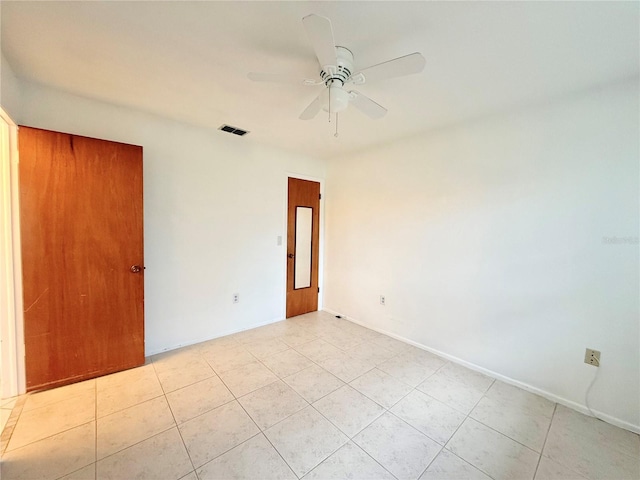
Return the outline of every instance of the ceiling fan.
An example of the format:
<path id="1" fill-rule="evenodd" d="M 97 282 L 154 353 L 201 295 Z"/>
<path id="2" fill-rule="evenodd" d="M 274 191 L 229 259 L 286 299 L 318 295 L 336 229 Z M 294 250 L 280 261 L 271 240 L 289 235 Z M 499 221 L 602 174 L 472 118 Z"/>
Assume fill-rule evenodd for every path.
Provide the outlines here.
<path id="1" fill-rule="evenodd" d="M 375 119 L 383 117 L 387 112 L 385 108 L 356 90 L 347 90 L 347 85 L 361 85 L 375 81 L 418 73 L 423 70 L 426 62 L 422 54 L 417 52 L 358 70 L 354 70 L 354 58 L 350 49 L 335 44 L 331 22 L 327 17 L 311 14 L 301 19 L 305 28 L 319 63 L 319 79 L 302 79 L 284 74 L 260 73 L 251 72 L 247 75 L 250 80 L 260 82 L 274 82 L 300 84 L 308 86 L 324 85 L 324 89 L 298 117 L 303 120 L 313 119 L 322 110 L 332 114 L 345 110 L 350 104 L 371 118 Z"/>

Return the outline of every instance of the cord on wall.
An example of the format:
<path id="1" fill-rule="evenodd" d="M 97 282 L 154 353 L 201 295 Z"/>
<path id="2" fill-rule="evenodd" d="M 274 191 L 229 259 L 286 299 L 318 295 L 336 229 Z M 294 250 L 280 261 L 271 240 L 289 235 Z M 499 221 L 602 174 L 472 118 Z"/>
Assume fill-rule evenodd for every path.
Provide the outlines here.
<path id="1" fill-rule="evenodd" d="M 600 369 L 598 367 L 594 376 L 585 393 L 585 404 L 587 408 L 587 409 L 592 416 L 600 420 L 603 420 L 597 416 L 592 410 L 589 404 L 589 396 L 590 392 L 596 381 L 598 377 Z M 599 359 L 594 359 L 597 363 L 596 362 L 595 366 L 599 367 L 600 365 Z"/>

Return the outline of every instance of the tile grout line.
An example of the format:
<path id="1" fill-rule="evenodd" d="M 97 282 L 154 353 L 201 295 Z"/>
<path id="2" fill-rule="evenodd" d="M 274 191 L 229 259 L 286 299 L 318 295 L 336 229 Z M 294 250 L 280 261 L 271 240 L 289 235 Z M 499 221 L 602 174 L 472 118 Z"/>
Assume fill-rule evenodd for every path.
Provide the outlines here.
<path id="1" fill-rule="evenodd" d="M 486 395 L 486 392 L 488 392 L 495 382 L 495 378 L 486 390 L 469 411 L 469 412 L 465 414 L 465 418 L 464 419 L 445 443 L 443 446 L 443 450 L 447 450 L 449 452 L 467 463 L 490 478 L 495 480 L 493 476 L 490 475 L 481 468 L 459 456 L 456 453 L 446 447 L 451 441 L 460 429 L 465 422 L 470 418 L 474 420 L 470 415 L 475 408 Z"/>
<path id="2" fill-rule="evenodd" d="M 332 425 L 336 428 L 348 438 L 348 441 L 333 452 L 329 456 L 324 459 L 310 471 L 316 468 L 333 455 L 339 450 L 349 443 L 352 443 L 364 452 L 368 456 L 389 473 L 396 479 L 398 478 L 386 468 L 377 460 L 372 456 L 363 448 L 357 443 L 353 439 L 377 420 L 388 411 L 385 407 L 381 406 L 385 411 L 381 414 L 375 418 L 364 427 L 358 431 L 354 436 L 350 436 L 336 425 L 328 418 L 321 412 L 311 404 L 310 406 L 319 414 Z"/>
<path id="3" fill-rule="evenodd" d="M 276 452 L 291 471 L 297 478 L 301 478 L 297 474 L 274 445 L 265 433 L 266 429 L 263 431 L 257 423 L 246 410 L 244 406 L 243 406 L 237 399 L 238 403 L 245 413 L 251 420 L 254 424 L 258 430 L 257 434 L 251 437 L 252 438 L 258 435 L 262 434 L 263 436 L 269 443 Z M 268 428 L 270 428 L 280 422 L 278 422 L 272 426 Z"/>
<path id="4" fill-rule="evenodd" d="M 278 379 L 280 381 L 286 385 L 290 388 L 307 403 L 307 407 L 292 413 L 269 427 L 270 428 L 284 421 L 292 416 L 308 407 L 310 407 L 336 428 L 348 438 L 348 441 L 344 444 L 340 445 L 336 450 L 330 453 L 327 457 L 323 459 L 308 472 L 305 473 L 306 476 L 310 472 L 316 468 L 334 454 L 346 444 L 352 441 L 351 437 L 340 430 L 340 428 L 336 426 L 327 418 L 319 411 L 314 407 L 312 403 L 309 402 L 291 387 L 284 379 L 284 378 L 279 375 L 271 369 L 264 363 L 262 359 L 256 357 L 259 363 L 260 363 L 266 368 L 274 374 Z M 334 390 L 319 398 L 315 400 L 316 402 L 335 392 L 337 390 L 345 386 L 350 384 L 344 381 L 329 371 L 328 371 L 323 367 L 317 363 L 312 359 L 308 357 L 301 352 L 295 349 L 295 347 L 290 345 L 282 342 L 289 346 L 289 348 L 306 358 L 315 365 L 327 372 L 335 378 L 344 383 L 338 389 Z M 286 461 L 265 433 L 266 429 L 264 431 L 256 424 L 257 427 L 267 440 L 272 446 L 291 470 L 295 476 L 299 478 L 296 472 L 294 472 L 292 468 Z M 315 339 L 304 343 L 299 345 L 304 345 L 312 342 L 319 339 L 324 341 L 330 345 L 331 345 L 348 355 L 349 354 L 330 342 L 320 336 Z M 255 422 L 251 416 L 246 410 L 239 400 L 243 396 L 240 397 L 236 397 L 236 399 L 240 405 L 250 418 Z M 267 386 L 268 386 L 276 382 L 273 382 L 265 386 L 257 389 L 242 396 L 247 395 Z M 266 358 L 277 354 L 283 352 L 275 352 L 275 353 L 267 356 Z M 299 372 L 305 370 L 304 368 L 298 372 L 295 372 L 288 376 L 294 375 Z M 361 376 L 367 373 L 372 370 L 375 366 L 366 372 L 360 375 Z M 386 472 L 387 470 L 374 459 L 372 459 L 378 463 Z M 274 341 L 280 337 L 273 337 Z M 376 419 L 380 417 L 376 417 L 377 418 L 371 421 L 372 424 Z M 362 448 L 359 445 L 358 448 Z M 311 368 L 310 366 L 306 368 Z M 397 477 L 391 475 L 395 478 Z M 245 348 L 245 350 L 249 350 Z M 383 409 L 385 408 L 381 406 Z M 367 342 L 362 342 L 365 343 Z"/>
<path id="5" fill-rule="evenodd" d="M 557 408 L 557 402 L 554 406 L 554 408 L 545 436 L 541 449 L 537 464 L 536 463 L 536 468 L 534 472 L 534 479 L 537 474 L 543 454 L 544 450 L 553 421 Z"/>
<path id="6" fill-rule="evenodd" d="M 0 455 L 2 455 L 6 452 L 13 434 L 20 418 L 24 407 L 30 394 L 24 394 L 23 396 L 19 396 L 11 411 L 11 413 L 0 436 Z"/>
<path id="7" fill-rule="evenodd" d="M 178 426 L 178 423 L 170 403 L 167 397 L 167 392 L 166 392 L 158 375 L 157 369 L 155 367 L 155 362 L 152 362 L 152 366 L 157 379 L 163 391 L 163 395 L 166 403 L 170 411 L 175 425 L 171 428 L 176 428 L 177 431 L 190 463 L 192 467 L 192 471 L 195 472 L 195 467 L 192 459 L 183 437 L 181 431 Z M 190 386 L 188 385 L 182 388 Z M 189 474 L 187 473 L 185 476 Z M 196 476 L 197 478 L 197 471 Z"/>
<path id="8" fill-rule="evenodd" d="M 286 420 L 310 406 L 323 418 L 338 430 L 344 434 L 341 429 L 330 420 L 310 402 L 285 381 L 285 378 L 295 375 L 314 365 L 330 375 L 342 383 L 339 387 L 315 400 L 314 403 L 319 401 L 329 396 L 346 385 L 349 386 L 369 400 L 382 407 L 382 413 L 375 418 L 353 436 L 345 435 L 348 440 L 324 458 L 315 466 L 305 473 L 305 476 L 320 466 L 349 443 L 351 443 L 362 451 L 385 471 L 389 471 L 365 450 L 352 440 L 375 422 L 384 414 L 388 413 L 410 427 L 426 437 L 434 441 L 440 447 L 437 453 L 425 468 L 420 475 L 424 474 L 441 454 L 445 450 L 449 453 L 477 470 L 486 474 L 482 469 L 476 466 L 452 452 L 448 447 L 453 439 L 459 432 L 464 423 L 471 419 L 491 431 L 539 455 L 533 475 L 537 475 L 541 462 L 544 450 L 549 440 L 550 431 L 553 426 L 557 416 L 558 404 L 554 402 L 553 411 L 551 415 L 539 454 L 536 450 L 513 438 L 509 435 L 498 430 L 473 417 L 473 413 L 481 402 L 486 399 L 491 399 L 494 397 L 489 397 L 488 393 L 498 381 L 492 378 L 492 381 L 472 407 L 467 413 L 461 411 L 445 402 L 433 397 L 427 392 L 420 390 L 418 387 L 428 379 L 439 373 L 443 368 L 452 363 L 444 359 L 444 363 L 432 372 L 416 386 L 406 384 L 401 380 L 383 370 L 379 369 L 377 362 L 371 362 L 350 354 L 350 350 L 356 349 L 361 346 L 368 345 L 373 347 L 377 344 L 371 340 L 367 339 L 348 349 L 343 349 L 334 344 L 326 337 L 322 333 L 319 337 L 312 328 L 306 325 L 301 325 L 294 323 L 301 328 L 299 335 L 304 338 L 307 334 L 312 335 L 316 338 L 295 346 L 290 345 L 282 339 L 283 335 L 271 337 L 254 339 L 252 342 L 241 343 L 236 340 L 236 345 L 232 348 L 238 348 L 242 351 L 248 352 L 252 356 L 256 362 L 274 375 L 276 380 L 253 390 L 242 395 L 238 396 L 228 388 L 226 383 L 218 373 L 204 357 L 200 350 L 198 350 L 199 358 L 205 362 L 217 377 L 231 395 L 232 399 L 205 412 L 203 412 L 186 421 L 191 421 L 212 411 L 225 405 L 227 405 L 235 400 L 258 429 L 258 433 L 218 455 L 204 464 L 200 468 L 228 453 L 237 447 L 239 447 L 260 434 L 265 438 L 283 461 L 298 479 L 298 475 L 287 462 L 265 433 L 268 429 Z M 394 408 L 408 396 L 415 392 L 418 392 L 438 402 L 451 408 L 464 416 L 463 420 L 459 424 L 445 442 L 441 443 L 433 439 L 408 422 L 399 417 L 390 409 Z M 273 384 L 277 381 L 281 382 L 303 399 L 306 404 L 304 408 L 288 415 L 264 430 L 261 429 L 242 404 L 240 399 L 258 391 Z M 335 348 L 346 355 L 345 361 L 349 358 L 353 359 L 359 362 L 373 364 L 373 367 L 355 377 L 348 382 L 344 381 L 315 361 L 296 349 L 303 346 L 318 340 L 319 340 Z M 309 366 L 291 374 L 282 377 L 263 362 L 273 356 L 283 352 L 283 351 L 272 353 L 263 358 L 259 358 L 248 349 L 247 345 L 260 342 L 269 342 L 271 341 L 277 341 L 281 342 L 294 352 L 302 356 L 310 362 Z M 392 404 L 388 408 L 362 392 L 351 384 L 366 375 L 372 372 L 375 368 L 397 381 L 412 388 Z M 187 452 L 188 457 L 193 468 L 192 472 L 186 474 L 187 476 L 193 473 L 198 479 L 199 476 L 187 447 L 174 413 L 168 399 L 168 394 L 189 387 L 213 377 L 196 381 L 180 387 L 179 389 L 175 389 L 171 392 L 167 392 L 158 375 L 155 362 L 150 361 L 156 376 L 156 380 L 160 383 L 161 390 L 163 393 L 151 399 L 144 400 L 135 404 L 108 414 L 111 415 L 122 411 L 160 397 L 164 396 L 165 401 L 169 408 L 174 422 L 173 426 L 166 429 L 149 437 L 110 454 L 103 458 L 108 458 L 154 437 L 165 433 L 172 428 L 177 428 L 180 435 L 183 446 Z M 94 410 L 95 432 L 95 437 L 93 471 L 93 478 L 97 480 L 98 446 L 98 386 L 96 381 L 93 388 L 95 395 Z M 25 447 L 36 443 L 56 435 L 86 424 L 84 423 L 56 433 L 47 437 L 31 442 L 19 448 Z M 26 403 L 27 397 L 25 396 L 20 410 L 12 427 L 12 431 L 17 426 L 18 420 L 22 420 L 21 413 L 27 413 L 22 411 Z M 2 452 L 8 448 L 11 439 L 10 437 L 5 440 L 0 438 L 3 442 L 0 448 Z M 397 358 L 408 352 L 394 352 L 394 355 L 381 363 Z M 508 405 L 511 404 L 517 407 L 517 403 L 509 396 L 506 401 Z M 513 432 L 517 436 L 524 432 L 521 428 Z M 363 339 L 364 338 L 346 331 L 345 334 Z M 620 452 L 635 459 L 635 457 L 624 452 Z M 458 379 L 446 376 L 455 382 Z M 9 420 L 14 416 L 13 409 Z M 426 368 L 419 364 L 420 369 L 426 369 Z M 389 472 L 393 478 L 398 478 L 390 472 Z M 46 405 L 38 408 L 44 408 L 49 405 Z M 528 436 L 523 437 L 528 441 Z M 76 472 L 81 470 L 86 467 L 76 470 Z M 504 429 L 501 425 L 499 428 Z M 379 334 L 386 337 L 384 334 Z M 368 328 L 363 326 L 362 328 Z M 572 470 L 572 468 L 566 467 Z"/>

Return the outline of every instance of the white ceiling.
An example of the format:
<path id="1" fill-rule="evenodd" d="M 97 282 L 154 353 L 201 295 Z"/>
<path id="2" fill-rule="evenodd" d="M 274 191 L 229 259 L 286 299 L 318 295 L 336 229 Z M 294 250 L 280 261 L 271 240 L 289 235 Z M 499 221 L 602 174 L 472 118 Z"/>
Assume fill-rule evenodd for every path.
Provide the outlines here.
<path id="1" fill-rule="evenodd" d="M 639 2 L 300 2 L 1 2 L 2 50 L 18 77 L 115 104 L 136 108 L 213 129 L 225 123 L 252 131 L 242 141 L 264 143 L 318 157 L 362 149 L 424 131 L 499 112 L 639 74 Z M 246 78 L 248 71 L 290 73 L 312 78 L 319 69 L 300 19 L 311 12 L 331 18 L 336 42 L 354 52 L 356 69 L 420 50 L 428 62 L 423 73 L 357 88 L 390 111 L 382 120 L 371 120 L 352 108 L 340 115 L 340 138 L 333 138 L 333 126 L 323 114 L 307 122 L 297 117 L 315 97 L 321 87 L 253 83 Z"/>

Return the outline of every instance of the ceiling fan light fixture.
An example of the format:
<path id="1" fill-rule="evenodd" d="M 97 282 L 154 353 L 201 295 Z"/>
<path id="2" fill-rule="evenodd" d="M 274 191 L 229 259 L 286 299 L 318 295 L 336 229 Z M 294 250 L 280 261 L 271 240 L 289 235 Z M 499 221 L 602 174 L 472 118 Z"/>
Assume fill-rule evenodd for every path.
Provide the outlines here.
<path id="1" fill-rule="evenodd" d="M 327 112 L 336 113 L 346 110 L 349 104 L 350 96 L 348 92 L 343 89 L 341 85 L 331 85 L 322 92 L 322 109 Z"/>

